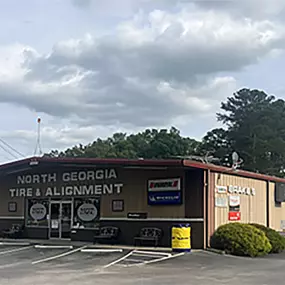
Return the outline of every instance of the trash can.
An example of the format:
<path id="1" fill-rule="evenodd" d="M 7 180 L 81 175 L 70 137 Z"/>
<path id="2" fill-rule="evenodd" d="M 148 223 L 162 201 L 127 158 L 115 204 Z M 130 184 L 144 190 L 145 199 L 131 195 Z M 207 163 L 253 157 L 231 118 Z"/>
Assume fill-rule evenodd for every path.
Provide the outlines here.
<path id="1" fill-rule="evenodd" d="M 184 224 L 186 225 L 180 224 L 178 225 L 174 225 L 172 228 L 172 251 L 177 252 L 190 252 L 191 250 L 191 228 L 189 224 Z"/>

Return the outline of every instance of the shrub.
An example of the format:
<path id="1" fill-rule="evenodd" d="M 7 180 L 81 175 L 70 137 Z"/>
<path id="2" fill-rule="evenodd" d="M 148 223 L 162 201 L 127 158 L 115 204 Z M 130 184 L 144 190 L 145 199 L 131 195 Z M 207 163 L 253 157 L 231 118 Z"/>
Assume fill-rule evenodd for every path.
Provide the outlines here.
<path id="1" fill-rule="evenodd" d="M 263 231 L 269 240 L 272 247 L 270 254 L 271 253 L 279 253 L 285 250 L 285 237 L 282 236 L 276 231 L 263 225 L 257 224 L 250 224 L 253 226 Z"/>
<path id="2" fill-rule="evenodd" d="M 223 250 L 227 253 L 240 256 L 248 256 L 253 257 L 265 255 L 271 251 L 272 247 L 269 241 L 264 232 L 260 230 L 255 227 L 248 224 L 236 223 L 229 223 L 221 226 L 216 230 L 212 236 L 210 241 L 211 247 L 216 249 Z"/>

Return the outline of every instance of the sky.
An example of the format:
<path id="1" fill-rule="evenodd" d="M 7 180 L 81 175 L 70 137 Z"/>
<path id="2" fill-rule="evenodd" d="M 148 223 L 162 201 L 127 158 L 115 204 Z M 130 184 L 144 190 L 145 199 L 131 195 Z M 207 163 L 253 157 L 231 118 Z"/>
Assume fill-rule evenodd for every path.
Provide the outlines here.
<path id="1" fill-rule="evenodd" d="M 77 144 L 86 144 L 100 137 L 105 138 L 116 132 L 133 133 L 149 128 L 167 128 L 173 125 L 180 130 L 182 135 L 200 139 L 211 129 L 220 126 L 215 118 L 222 101 L 241 88 L 258 88 L 285 100 L 284 70 L 285 62 L 285 0 L 239 0 L 225 1 L 205 0 L 41 0 L 1 1 L 0 11 L 0 163 L 34 155 L 37 139 L 37 117 L 41 118 L 41 147 L 44 154 L 55 148 L 62 150 Z"/>

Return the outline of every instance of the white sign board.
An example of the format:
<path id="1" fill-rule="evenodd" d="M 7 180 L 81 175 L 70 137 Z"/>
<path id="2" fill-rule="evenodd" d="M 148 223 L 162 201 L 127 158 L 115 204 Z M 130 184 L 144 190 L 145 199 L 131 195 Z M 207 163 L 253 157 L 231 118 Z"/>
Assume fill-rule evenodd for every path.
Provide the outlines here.
<path id="1" fill-rule="evenodd" d="M 85 203 L 78 207 L 77 214 L 79 219 L 85 222 L 89 222 L 93 220 L 97 217 L 98 211 L 94 204 L 89 203 Z"/>
<path id="2" fill-rule="evenodd" d="M 235 207 L 240 205 L 240 196 L 229 196 L 229 206 Z"/>
<path id="3" fill-rule="evenodd" d="M 216 185 L 216 192 L 220 194 L 224 194 L 227 193 L 227 186 L 222 186 Z"/>
<path id="4" fill-rule="evenodd" d="M 216 207 L 220 207 L 224 208 L 228 206 L 228 201 L 227 197 L 216 197 L 215 200 L 215 205 Z"/>
<path id="5" fill-rule="evenodd" d="M 51 219 L 51 228 L 54 229 L 58 229 L 59 227 L 59 221 L 57 219 L 53 219 L 52 221 Z"/>
<path id="6" fill-rule="evenodd" d="M 46 208 L 43 204 L 37 203 L 33 205 L 32 205 L 30 209 L 30 216 L 35 220 L 40 220 L 44 219 L 47 213 L 47 209 Z"/>

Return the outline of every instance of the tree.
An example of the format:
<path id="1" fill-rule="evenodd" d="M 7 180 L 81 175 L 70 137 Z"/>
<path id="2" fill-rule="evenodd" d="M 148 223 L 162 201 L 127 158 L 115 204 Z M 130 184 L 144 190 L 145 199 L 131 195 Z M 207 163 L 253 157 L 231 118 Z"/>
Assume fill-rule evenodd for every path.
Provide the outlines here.
<path id="1" fill-rule="evenodd" d="M 264 91 L 245 89 L 241 89 L 221 104 L 222 111 L 217 114 L 218 121 L 221 121 L 228 129 L 218 129 L 204 137 L 202 144 L 206 149 L 212 146 L 215 153 L 222 159 L 232 151 L 237 151 L 244 160 L 243 168 L 248 170 L 276 175 L 282 175 L 281 171 L 284 165 L 285 159 L 285 102 L 282 100 L 276 100 L 274 96 L 268 96 Z"/>
<path id="2" fill-rule="evenodd" d="M 87 157 L 110 158 L 172 158 L 180 156 L 187 156 L 192 154 L 196 154 L 198 147 L 200 143 L 193 139 L 181 136 L 180 131 L 173 127 L 170 130 L 164 129 L 159 130 L 155 129 L 146 129 L 145 131 L 135 134 L 115 133 L 113 136 L 103 140 L 99 138 L 95 141 L 85 146 L 81 145 L 75 146 L 62 152 L 54 150 L 45 156 L 62 157 Z"/>
<path id="3" fill-rule="evenodd" d="M 198 149 L 199 154 L 204 156 L 208 155 L 212 155 L 212 156 L 220 159 L 219 164 L 226 166 L 230 166 L 229 163 L 229 156 L 232 152 L 233 151 L 228 137 L 228 133 L 225 129 L 221 128 L 217 128 L 212 130 L 207 132 L 207 133 L 203 138 L 201 143 Z"/>

